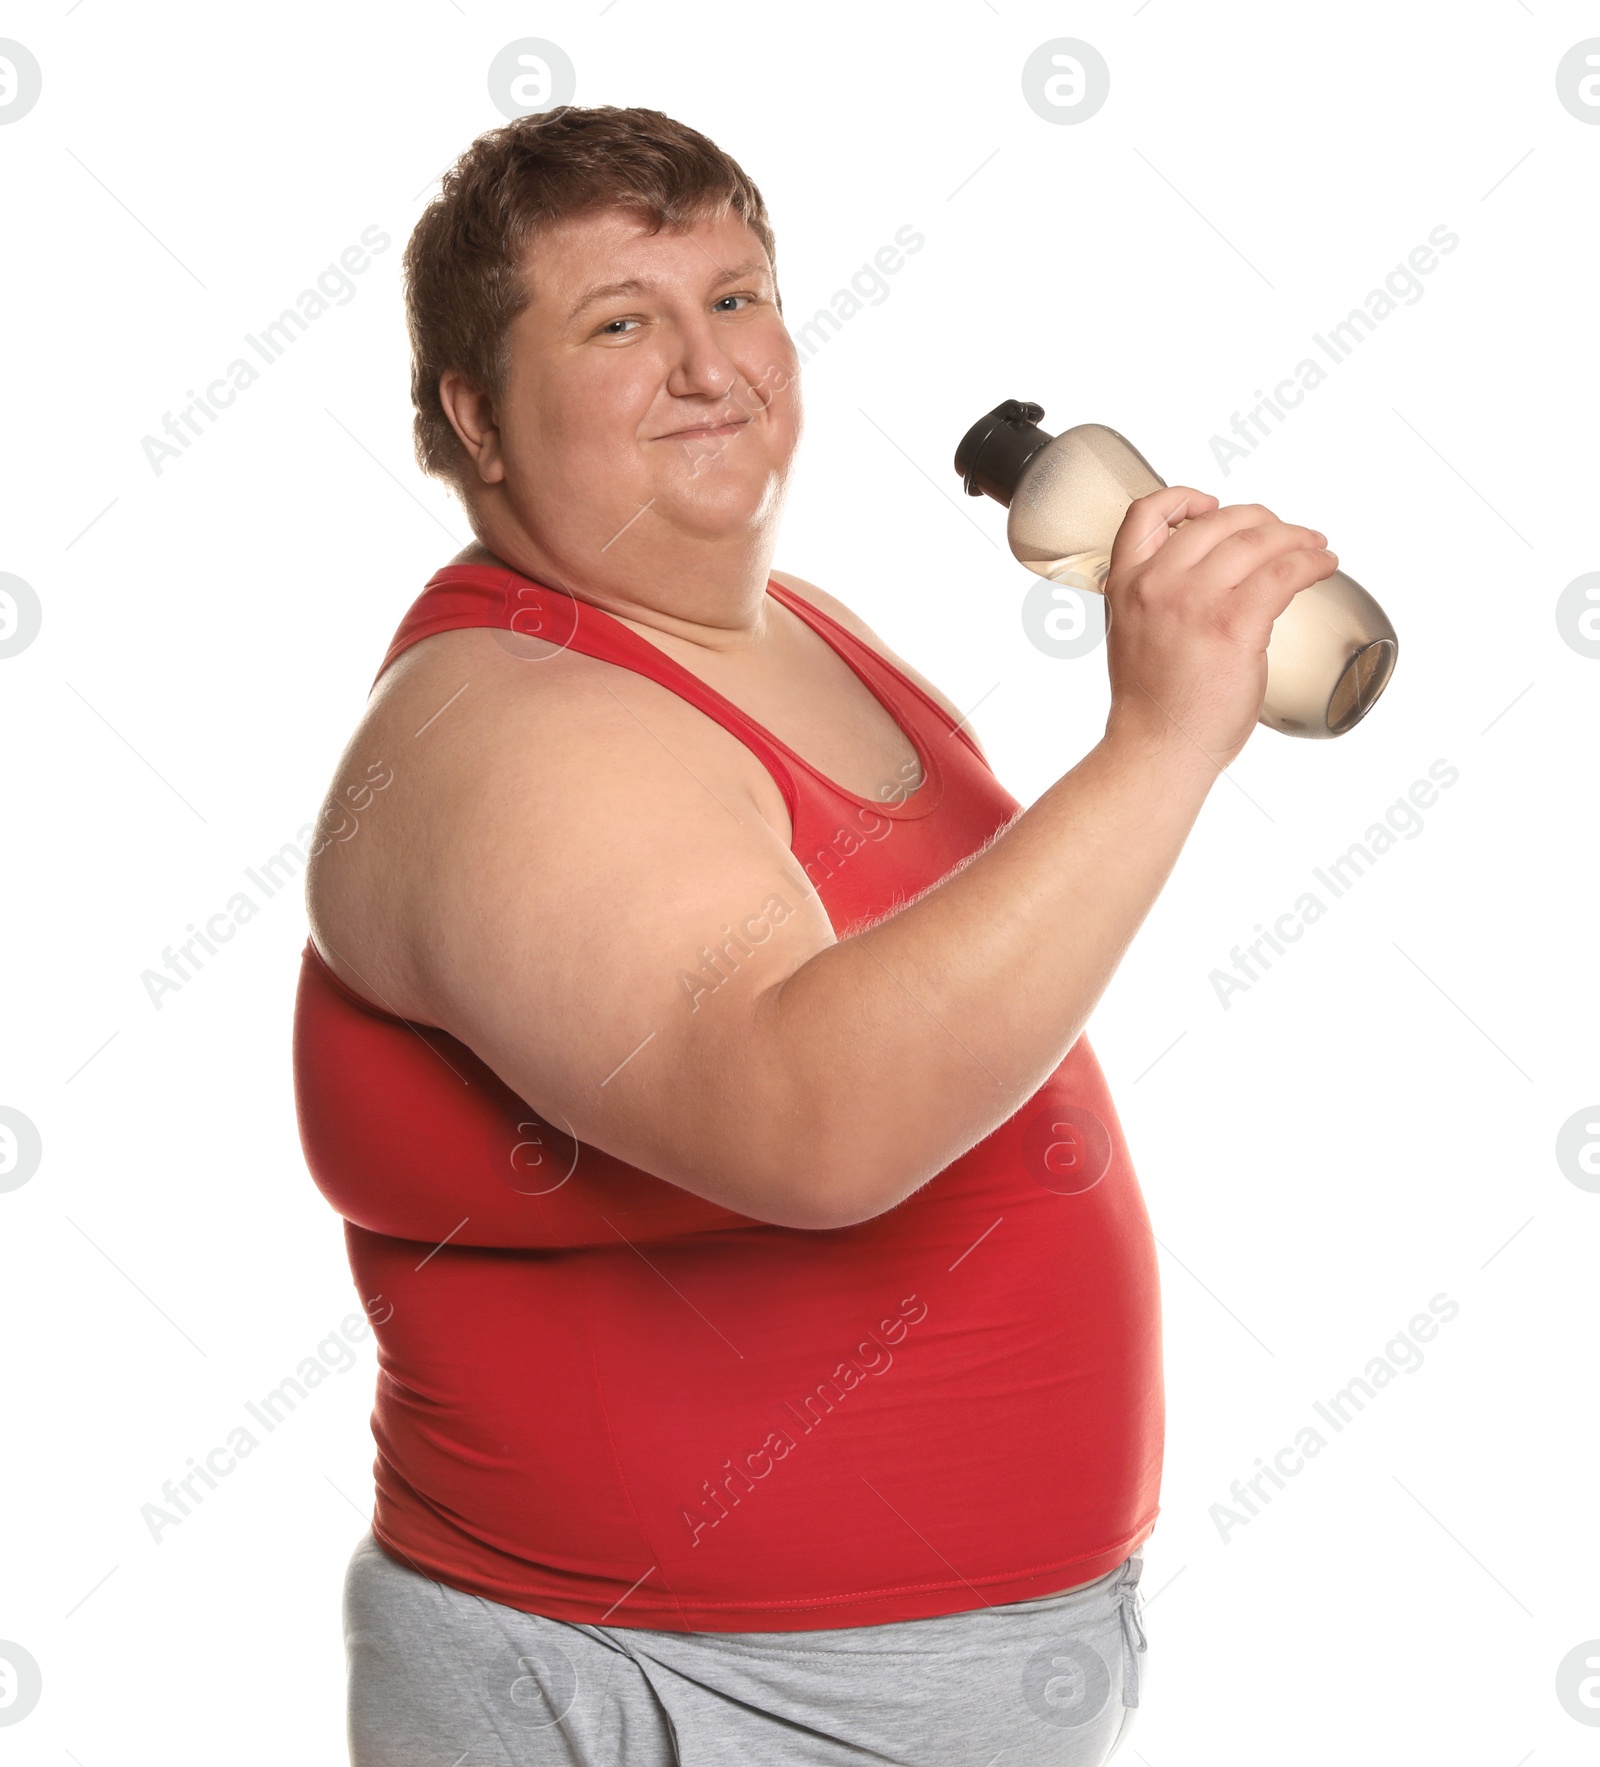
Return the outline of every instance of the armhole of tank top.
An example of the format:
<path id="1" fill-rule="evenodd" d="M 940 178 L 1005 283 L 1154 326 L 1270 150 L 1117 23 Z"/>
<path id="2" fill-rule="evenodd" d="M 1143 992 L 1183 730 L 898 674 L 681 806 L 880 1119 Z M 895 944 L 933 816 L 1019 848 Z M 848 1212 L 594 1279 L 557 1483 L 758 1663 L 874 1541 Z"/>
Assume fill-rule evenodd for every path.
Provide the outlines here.
<path id="1" fill-rule="evenodd" d="M 409 1019 L 379 1006 L 349 986 L 336 974 L 317 949 L 312 938 L 308 936 L 303 952 L 303 958 L 313 972 L 318 975 L 324 984 L 367 1016 L 415 1031 L 439 1031 L 440 1027 Z"/>
<path id="2" fill-rule="evenodd" d="M 486 629 L 492 629 L 490 622 L 461 621 L 444 614 L 427 620 L 419 621 L 415 627 L 410 627 L 404 622 L 393 638 L 369 687 L 368 699 L 390 667 L 418 643 L 425 639 L 452 630 L 467 629 L 480 624 Z"/>
<path id="3" fill-rule="evenodd" d="M 841 637 L 872 666 L 885 673 L 931 712 L 948 733 L 959 736 L 978 762 L 992 773 L 991 767 L 967 731 L 952 720 L 947 711 L 914 681 L 879 652 L 832 616 L 774 579 L 769 579 L 770 584 L 800 617 L 822 622 Z"/>

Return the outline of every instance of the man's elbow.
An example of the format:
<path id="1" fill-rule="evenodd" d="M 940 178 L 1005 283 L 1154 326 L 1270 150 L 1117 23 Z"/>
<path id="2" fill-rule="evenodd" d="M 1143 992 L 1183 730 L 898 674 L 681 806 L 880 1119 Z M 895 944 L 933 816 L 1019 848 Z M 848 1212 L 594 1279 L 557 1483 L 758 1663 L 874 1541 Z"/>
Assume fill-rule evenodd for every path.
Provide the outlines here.
<path id="1" fill-rule="evenodd" d="M 787 1220 L 783 1224 L 814 1231 L 829 1231 L 858 1226 L 890 1211 L 933 1175 L 902 1174 L 884 1159 L 866 1156 L 858 1144 L 849 1155 L 835 1161 L 813 1158 L 802 1171 L 793 1174 L 785 1187 Z"/>
<path id="2" fill-rule="evenodd" d="M 858 1225 L 891 1209 L 907 1191 L 885 1183 L 882 1165 L 855 1158 L 834 1162 L 821 1155 L 814 1140 L 801 1139 L 794 1149 L 765 1162 L 745 1163 L 740 1173 L 740 1200 L 732 1204 L 738 1211 L 767 1224 L 802 1231 L 833 1231 Z"/>

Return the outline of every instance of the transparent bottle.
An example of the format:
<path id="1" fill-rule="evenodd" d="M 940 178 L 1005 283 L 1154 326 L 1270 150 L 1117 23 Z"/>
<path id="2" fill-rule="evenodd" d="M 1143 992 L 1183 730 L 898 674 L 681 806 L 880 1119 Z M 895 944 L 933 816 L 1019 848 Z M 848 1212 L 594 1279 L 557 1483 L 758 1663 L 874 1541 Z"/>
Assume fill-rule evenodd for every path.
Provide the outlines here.
<path id="1" fill-rule="evenodd" d="M 1036 426 L 1044 408 L 1029 401 L 1007 400 L 970 428 L 957 449 L 955 465 L 969 495 L 987 494 L 1009 509 L 1007 538 L 1014 556 L 1039 576 L 1103 594 L 1113 542 L 1130 502 L 1166 484 L 1123 436 L 1100 424 L 1082 424 L 1053 437 Z M 1314 738 L 1338 737 L 1354 727 L 1374 705 L 1392 676 L 1399 648 L 1393 627 L 1374 597 L 1341 570 L 1299 592 L 1273 625 L 1267 653 L 1267 682 L 1259 723 L 1285 734 Z"/>

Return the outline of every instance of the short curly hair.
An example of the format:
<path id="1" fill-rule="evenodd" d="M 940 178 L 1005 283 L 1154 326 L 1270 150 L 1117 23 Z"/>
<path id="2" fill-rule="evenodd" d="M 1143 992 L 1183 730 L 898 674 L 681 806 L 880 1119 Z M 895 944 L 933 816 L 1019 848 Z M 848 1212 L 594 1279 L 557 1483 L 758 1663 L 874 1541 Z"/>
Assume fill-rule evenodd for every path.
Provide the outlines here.
<path id="1" fill-rule="evenodd" d="M 520 118 L 477 137 L 441 180 L 441 190 L 414 227 L 403 255 L 406 318 L 412 353 L 413 438 L 417 462 L 425 473 L 448 481 L 465 502 L 472 464 L 441 405 L 438 382 L 445 369 L 454 369 L 494 399 L 503 391 L 509 370 L 509 327 L 533 296 L 524 254 L 541 230 L 577 214 L 621 207 L 635 210 L 651 230 L 737 214 L 760 240 L 776 279 L 775 241 L 761 192 L 735 161 L 701 133 L 651 108 L 566 105 Z"/>

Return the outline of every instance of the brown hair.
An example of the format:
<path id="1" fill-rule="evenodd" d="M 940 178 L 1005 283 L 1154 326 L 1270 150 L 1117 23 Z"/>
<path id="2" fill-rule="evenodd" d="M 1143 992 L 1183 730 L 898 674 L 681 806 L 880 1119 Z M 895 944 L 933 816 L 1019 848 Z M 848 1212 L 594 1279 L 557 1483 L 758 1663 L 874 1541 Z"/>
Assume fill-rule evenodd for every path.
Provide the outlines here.
<path id="1" fill-rule="evenodd" d="M 452 367 L 493 398 L 502 393 L 509 368 L 508 330 L 534 293 L 522 257 L 540 230 L 576 214 L 618 207 L 634 209 L 651 230 L 736 213 L 757 236 L 775 273 L 775 244 L 763 197 L 741 167 L 704 135 L 654 109 L 567 105 L 514 120 L 477 138 L 443 177 L 439 194 L 419 218 L 403 254 L 406 318 L 411 345 L 414 447 L 422 471 L 449 481 L 464 497 L 471 463 L 439 401 L 439 376 Z"/>

